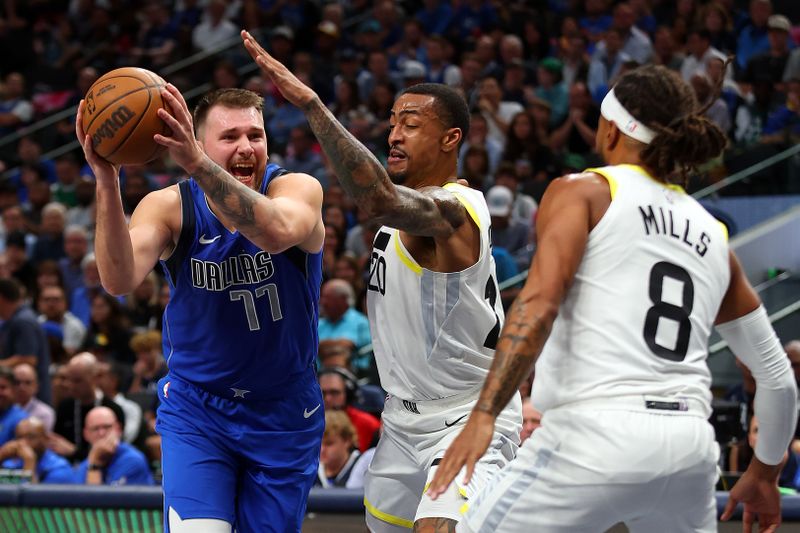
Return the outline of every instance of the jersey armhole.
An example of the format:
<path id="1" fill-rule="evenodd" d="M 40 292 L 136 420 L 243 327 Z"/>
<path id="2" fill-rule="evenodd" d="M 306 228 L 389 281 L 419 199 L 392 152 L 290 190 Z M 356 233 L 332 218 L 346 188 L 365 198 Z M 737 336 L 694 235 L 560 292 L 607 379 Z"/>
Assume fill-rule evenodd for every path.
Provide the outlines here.
<path id="1" fill-rule="evenodd" d="M 729 236 L 728 227 L 724 224 L 725 223 L 717 219 L 717 222 L 719 225 L 723 233 L 724 238 L 726 242 L 729 241 Z"/>
<path id="2" fill-rule="evenodd" d="M 195 224 L 196 220 L 194 208 L 194 204 L 191 192 L 190 181 L 187 179 L 179 183 L 178 187 L 181 199 L 181 229 L 178 242 L 172 254 L 164 262 L 174 284 L 177 284 L 178 271 L 184 260 L 190 248 L 195 231 Z"/>
<path id="3" fill-rule="evenodd" d="M 470 201 L 462 194 L 457 189 L 464 186 L 457 183 L 452 182 L 444 185 L 443 188 L 451 192 L 454 196 L 464 207 L 470 217 L 478 228 L 482 230 L 482 225 L 476 211 Z"/>

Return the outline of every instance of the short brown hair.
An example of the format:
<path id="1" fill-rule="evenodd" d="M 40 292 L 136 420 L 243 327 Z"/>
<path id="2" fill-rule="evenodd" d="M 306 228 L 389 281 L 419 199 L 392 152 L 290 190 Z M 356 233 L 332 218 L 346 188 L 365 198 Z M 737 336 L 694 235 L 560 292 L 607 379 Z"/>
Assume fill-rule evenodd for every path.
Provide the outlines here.
<path id="1" fill-rule="evenodd" d="M 325 428 L 323 437 L 330 436 L 339 436 L 344 439 L 352 442 L 354 447 L 358 447 L 358 439 L 355 428 L 346 412 L 339 410 L 325 410 Z"/>
<path id="2" fill-rule="evenodd" d="M 136 334 L 130 339 L 130 348 L 135 352 L 144 352 L 160 348 L 162 343 L 162 336 L 158 331 L 152 330 L 148 330 L 148 331 Z"/>
<path id="3" fill-rule="evenodd" d="M 197 133 L 204 123 L 211 108 L 216 105 L 226 106 L 225 107 L 246 109 L 251 107 L 257 109 L 260 113 L 263 112 L 264 102 L 263 98 L 255 92 L 249 90 L 236 88 L 226 88 L 214 90 L 203 95 L 194 110 L 193 115 L 195 134 Z"/>

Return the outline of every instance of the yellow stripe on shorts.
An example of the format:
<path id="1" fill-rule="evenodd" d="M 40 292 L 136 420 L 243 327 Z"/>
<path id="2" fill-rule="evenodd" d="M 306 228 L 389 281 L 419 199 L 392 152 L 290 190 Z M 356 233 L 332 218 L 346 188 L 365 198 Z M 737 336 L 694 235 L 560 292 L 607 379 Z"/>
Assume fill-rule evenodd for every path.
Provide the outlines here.
<path id="1" fill-rule="evenodd" d="M 409 520 L 392 515 L 381 511 L 374 507 L 365 496 L 364 500 L 364 504 L 368 512 L 376 518 L 388 523 L 409 529 L 413 529 L 414 524 L 413 520 Z"/>

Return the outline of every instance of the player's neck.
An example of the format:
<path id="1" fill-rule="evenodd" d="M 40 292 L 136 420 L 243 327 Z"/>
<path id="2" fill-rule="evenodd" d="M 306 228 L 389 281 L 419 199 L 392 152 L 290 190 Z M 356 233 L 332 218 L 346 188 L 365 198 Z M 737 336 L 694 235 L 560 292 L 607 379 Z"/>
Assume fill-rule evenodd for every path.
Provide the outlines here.
<path id="1" fill-rule="evenodd" d="M 617 165 L 626 164 L 644 166 L 639 151 L 623 145 L 621 142 L 619 147 L 606 154 L 605 160 L 607 165 Z"/>

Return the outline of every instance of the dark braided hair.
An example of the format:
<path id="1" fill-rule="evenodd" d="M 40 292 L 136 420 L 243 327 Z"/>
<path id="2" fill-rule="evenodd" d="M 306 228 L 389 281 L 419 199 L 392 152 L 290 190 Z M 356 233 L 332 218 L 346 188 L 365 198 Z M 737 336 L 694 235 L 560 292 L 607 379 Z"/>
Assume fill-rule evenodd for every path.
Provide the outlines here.
<path id="1" fill-rule="evenodd" d="M 678 183 L 685 186 L 688 180 L 688 173 L 700 165 L 717 156 L 725 149 L 727 142 L 724 132 L 703 114 L 715 99 L 711 99 L 707 105 L 699 107 L 694 93 L 690 86 L 684 82 L 678 74 L 662 66 L 647 65 L 627 72 L 613 88 L 619 101 L 632 116 L 657 133 L 654 139 L 640 153 L 643 164 L 654 171 L 657 178 L 667 183 Z"/>

